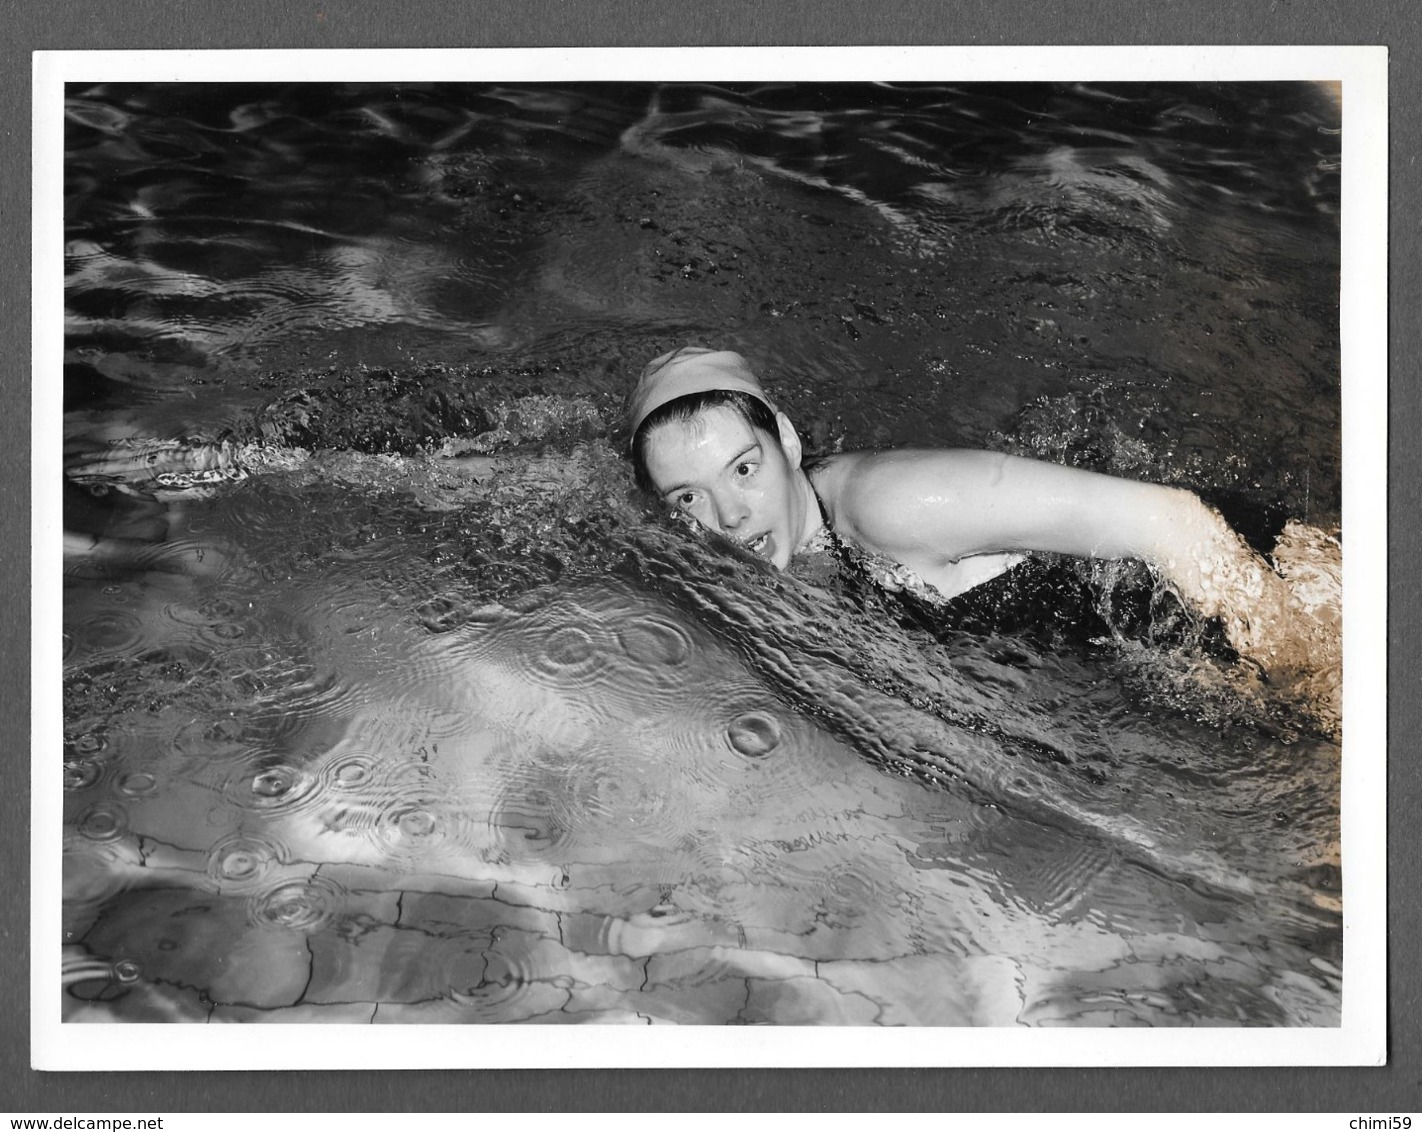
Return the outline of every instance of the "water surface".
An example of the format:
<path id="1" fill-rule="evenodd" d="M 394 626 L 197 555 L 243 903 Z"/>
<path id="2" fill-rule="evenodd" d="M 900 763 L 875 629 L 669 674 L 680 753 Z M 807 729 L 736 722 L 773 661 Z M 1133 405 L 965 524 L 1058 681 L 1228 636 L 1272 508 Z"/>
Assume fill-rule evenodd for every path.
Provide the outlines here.
<path id="1" fill-rule="evenodd" d="M 1309 84 L 1079 85 L 75 86 L 67 92 L 65 439 L 71 471 L 135 438 L 228 445 L 246 475 L 199 483 L 175 448 L 146 469 L 67 482 L 64 610 L 65 1016 L 72 1021 L 488 1021 L 1023 1025 L 1338 1025 L 1341 981 L 1337 736 L 1301 694 L 1263 681 L 1140 567 L 1041 560 L 941 611 L 819 574 L 779 575 L 655 516 L 633 494 L 615 421 L 628 381 L 650 356 L 685 343 L 747 354 L 817 451 L 909 444 L 992 447 L 1195 489 L 1267 551 L 1288 519 L 1327 529 L 1338 523 L 1338 109 Z"/>

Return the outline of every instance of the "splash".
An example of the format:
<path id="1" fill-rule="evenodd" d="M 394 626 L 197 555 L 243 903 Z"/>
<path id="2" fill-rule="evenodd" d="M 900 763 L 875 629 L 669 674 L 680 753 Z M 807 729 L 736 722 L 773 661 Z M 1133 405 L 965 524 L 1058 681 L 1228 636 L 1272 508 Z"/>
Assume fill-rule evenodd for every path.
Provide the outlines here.
<path id="1" fill-rule="evenodd" d="M 1238 894 L 1286 893 L 1285 901 L 1312 905 L 1311 888 L 1292 863 L 1298 848 L 1328 839 L 1324 824 L 1305 823 L 1284 833 L 1261 825 L 1257 815 L 1229 814 L 1236 791 L 1223 789 L 1224 768 L 1210 754 L 1217 735 L 1195 737 L 1172 724 L 1133 723 L 1174 755 L 1169 761 L 1123 759 L 1115 720 L 1071 714 L 1065 731 L 1062 705 L 1099 684 L 1099 674 L 1062 658 L 1039 656 L 1019 644 L 1000 650 L 981 640 L 965 655 L 896 628 L 889 606 L 866 609 L 782 575 L 748 569 L 745 584 L 726 585 L 726 560 L 705 544 L 639 536 L 626 565 L 639 579 L 729 644 L 764 684 L 892 774 L 906 775 L 1053 827 L 1074 829 L 1156 870 Z M 1318 807 L 1295 797 L 1293 809 L 1327 812 L 1328 776 L 1302 789 L 1319 793 Z M 1189 783 L 1187 776 L 1221 777 L 1221 796 Z M 1258 768 L 1261 787 L 1270 770 Z"/>
<path id="2" fill-rule="evenodd" d="M 466 623 L 484 601 L 515 596 L 561 576 L 560 589 L 611 574 L 660 596 L 693 621 L 711 627 L 777 696 L 819 721 L 882 767 L 1053 823 L 1065 822 L 1119 846 L 1155 868 L 1196 876 L 1234 892 L 1250 891 L 1253 881 L 1213 846 L 1208 830 L 1219 808 L 1197 797 L 1188 807 L 1164 804 L 1172 783 L 1157 784 L 1110 753 L 1115 745 L 1106 725 L 1061 734 L 1060 697 L 1079 677 L 1018 647 L 996 654 L 980 642 L 959 653 L 892 626 L 904 615 L 883 595 L 851 597 L 776 574 L 724 547 L 650 524 L 628 502 L 620 460 L 605 442 L 567 445 L 565 432 L 597 427 L 600 418 L 586 402 L 533 398 L 500 406 L 484 418 L 491 427 L 470 438 L 445 437 L 433 451 L 411 455 L 281 449 L 258 444 L 237 451 L 249 470 L 275 474 L 291 488 L 322 481 L 370 491 L 398 490 L 425 508 L 451 512 L 472 572 L 440 578 L 419 613 L 426 626 L 442 632 Z M 1260 656 L 1336 729 L 1336 668 L 1318 667 L 1319 634 L 1332 623 L 1336 650 L 1336 599 L 1329 605 L 1327 539 L 1296 526 L 1278 552 L 1287 582 L 1238 544 L 1223 569 L 1201 573 L 1203 598 L 1244 611 L 1224 629 L 1243 655 Z M 601 649 L 581 622 L 554 628 L 526 655 L 534 676 L 598 680 Z M 729 746 L 744 753 L 775 748 L 773 729 L 754 711 L 729 725 Z M 655 619 L 630 631 L 634 650 L 677 653 L 686 647 L 676 628 L 661 629 Z M 1276 835 L 1235 822 L 1232 832 L 1254 856 L 1277 861 L 1287 856 Z M 525 569 L 501 582 L 500 563 L 557 562 L 544 578 Z M 532 452 L 511 446 L 528 436 L 554 436 L 562 446 Z M 1121 805 L 1122 794 L 1148 799 L 1145 811 Z M 1308 613 L 1313 628 L 1299 628 L 1299 613 Z M 210 461 L 211 449 L 198 449 L 197 462 Z M 178 449 L 165 445 L 162 458 L 173 460 Z M 1316 837 L 1311 825 L 1296 840 Z M 1305 596 L 1292 596 L 1295 578 Z"/>

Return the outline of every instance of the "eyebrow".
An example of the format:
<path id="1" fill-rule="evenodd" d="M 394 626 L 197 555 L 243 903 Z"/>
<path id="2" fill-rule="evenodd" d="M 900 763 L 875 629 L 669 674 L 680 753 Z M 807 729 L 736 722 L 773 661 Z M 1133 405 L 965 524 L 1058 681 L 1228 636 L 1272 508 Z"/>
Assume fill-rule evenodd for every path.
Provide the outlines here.
<path id="1" fill-rule="evenodd" d="M 761 445 L 760 441 L 755 441 L 730 459 L 723 465 L 723 469 L 732 467 L 741 461 L 749 454 L 761 450 Z M 684 482 L 675 486 L 668 488 L 661 492 L 661 498 L 665 499 L 687 489 L 690 485 Z"/>

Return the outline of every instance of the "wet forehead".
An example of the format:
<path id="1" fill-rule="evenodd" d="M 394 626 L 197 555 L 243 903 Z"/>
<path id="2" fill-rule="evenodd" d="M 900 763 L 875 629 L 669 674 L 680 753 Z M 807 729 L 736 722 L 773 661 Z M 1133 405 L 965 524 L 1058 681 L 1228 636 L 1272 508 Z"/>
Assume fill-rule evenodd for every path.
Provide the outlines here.
<path id="1" fill-rule="evenodd" d="M 648 436 L 645 452 L 647 471 L 659 492 L 708 480 L 723 472 L 728 464 L 748 449 L 763 443 L 763 439 L 737 411 L 724 406 L 713 406 L 685 420 L 672 420 L 656 426 Z"/>

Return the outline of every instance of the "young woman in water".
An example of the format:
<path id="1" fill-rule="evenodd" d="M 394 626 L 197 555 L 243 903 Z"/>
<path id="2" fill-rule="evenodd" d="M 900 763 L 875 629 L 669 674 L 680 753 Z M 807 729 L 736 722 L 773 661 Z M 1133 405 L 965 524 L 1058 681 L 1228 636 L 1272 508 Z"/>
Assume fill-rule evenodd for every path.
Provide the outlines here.
<path id="1" fill-rule="evenodd" d="M 689 347 L 660 356 L 645 368 L 628 405 L 634 463 L 639 484 L 700 525 L 728 537 L 782 569 L 799 553 L 823 548 L 851 561 L 888 589 L 911 591 L 932 602 L 947 600 L 1007 570 L 1032 551 L 1146 560 L 1205 615 L 1220 616 L 1233 647 L 1267 667 L 1306 667 L 1319 646 L 1288 584 L 1215 513 L 1190 492 L 992 452 L 910 449 L 841 453 L 807 464 L 795 426 L 775 407 L 740 354 Z M 114 440 L 102 452 L 81 454 L 67 472 L 75 481 L 148 479 L 164 487 L 240 478 L 252 468 L 299 462 L 299 449 L 287 453 L 268 447 Z M 66 533 L 65 552 L 85 561 L 113 549 L 110 541 Z M 476 467 L 459 460 L 439 461 L 440 473 L 483 481 L 493 473 L 485 456 Z"/>
<path id="2" fill-rule="evenodd" d="M 839 453 L 807 464 L 795 426 L 773 404 L 740 354 L 689 347 L 659 356 L 645 368 L 628 403 L 628 423 L 635 471 L 639 484 L 675 510 L 784 569 L 797 554 L 819 548 L 839 549 L 888 588 L 913 590 L 930 600 L 945 601 L 1007 570 L 1031 551 L 1146 560 L 1206 615 L 1222 617 L 1233 646 L 1267 666 L 1273 658 L 1278 627 L 1291 605 L 1287 584 L 1213 511 L 1188 490 L 1138 482 L 987 451 L 907 449 Z"/>

